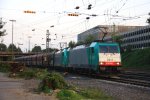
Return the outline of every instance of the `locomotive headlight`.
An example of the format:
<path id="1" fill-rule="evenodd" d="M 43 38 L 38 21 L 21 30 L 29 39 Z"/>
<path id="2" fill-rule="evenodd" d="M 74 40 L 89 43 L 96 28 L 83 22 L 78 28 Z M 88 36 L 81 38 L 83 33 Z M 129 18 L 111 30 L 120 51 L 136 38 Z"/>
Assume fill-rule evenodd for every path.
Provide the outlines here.
<path id="1" fill-rule="evenodd" d="M 100 65 L 103 65 L 103 62 L 100 62 Z"/>
<path id="2" fill-rule="evenodd" d="M 119 61 L 118 63 L 117 61 L 117 65 L 120 65 Z"/>

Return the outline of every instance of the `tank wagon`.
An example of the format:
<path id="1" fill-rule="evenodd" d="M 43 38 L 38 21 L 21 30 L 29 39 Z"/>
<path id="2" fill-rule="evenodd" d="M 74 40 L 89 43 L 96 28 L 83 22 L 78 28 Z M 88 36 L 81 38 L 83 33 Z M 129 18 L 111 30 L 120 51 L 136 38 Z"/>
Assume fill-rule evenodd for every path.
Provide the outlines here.
<path id="1" fill-rule="evenodd" d="M 81 72 L 92 73 L 98 73 L 98 74 L 102 72 L 116 72 L 120 70 L 121 68 L 121 58 L 119 45 L 116 43 L 108 43 L 94 42 L 87 46 L 78 46 L 74 48 L 70 49 L 71 48 L 67 48 L 62 51 L 50 53 L 34 55 L 30 56 L 15 58 L 15 61 L 21 62 L 28 66 L 45 68 L 54 69 L 59 69 L 69 71 Z"/>

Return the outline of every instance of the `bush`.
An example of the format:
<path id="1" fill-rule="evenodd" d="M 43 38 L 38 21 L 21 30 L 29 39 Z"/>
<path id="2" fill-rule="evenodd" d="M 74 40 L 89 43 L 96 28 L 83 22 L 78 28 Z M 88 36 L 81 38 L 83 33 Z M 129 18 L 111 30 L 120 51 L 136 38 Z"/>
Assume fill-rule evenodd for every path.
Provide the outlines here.
<path id="1" fill-rule="evenodd" d="M 122 62 L 123 68 L 132 69 L 130 70 L 134 69 L 132 70 L 137 70 L 142 71 L 140 70 L 145 71 L 150 71 L 150 48 L 145 48 L 147 49 L 138 49 L 131 52 L 126 52 L 122 54 Z"/>
<path id="2" fill-rule="evenodd" d="M 44 78 L 48 75 L 49 71 L 48 73 L 47 69 L 34 69 L 35 73 L 37 79 L 42 79 Z"/>
<path id="3" fill-rule="evenodd" d="M 46 74 L 50 73 L 46 70 L 48 69 L 44 69 L 32 68 L 26 68 L 21 72 L 17 72 L 16 75 L 17 73 L 17 77 L 28 79 L 37 78 L 38 79 L 42 79 L 48 75 Z"/>
<path id="4" fill-rule="evenodd" d="M 39 86 L 40 91 L 46 92 L 46 93 L 50 91 L 50 90 L 61 89 L 67 86 L 66 81 L 65 83 L 64 79 L 61 74 L 54 72 L 48 74 L 47 75 L 42 81 Z"/>
<path id="5" fill-rule="evenodd" d="M 27 69 L 22 72 L 19 72 L 18 75 L 19 77 L 27 79 L 35 78 L 36 76 L 36 72 L 32 69 L 27 68 Z"/>
<path id="6" fill-rule="evenodd" d="M 82 100 L 83 98 L 83 97 L 75 92 L 76 91 L 70 90 L 60 90 L 62 91 L 58 92 L 57 96 L 59 99 L 60 100 Z"/>
<path id="7" fill-rule="evenodd" d="M 0 63 L 0 72 L 9 72 L 11 67 L 9 66 L 11 65 L 7 64 Z"/>

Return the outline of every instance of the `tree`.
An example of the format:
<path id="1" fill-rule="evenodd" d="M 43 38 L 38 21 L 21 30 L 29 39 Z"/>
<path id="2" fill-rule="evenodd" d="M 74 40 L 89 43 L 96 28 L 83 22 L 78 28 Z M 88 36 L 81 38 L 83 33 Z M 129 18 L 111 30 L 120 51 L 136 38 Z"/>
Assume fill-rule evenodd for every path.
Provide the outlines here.
<path id="1" fill-rule="evenodd" d="M 3 22 L 1 17 L 0 20 L 0 36 L 2 36 L 6 35 L 5 32 L 6 34 L 6 30 L 1 28 L 3 28 L 3 27 L 6 23 L 7 22 Z"/>
<path id="2" fill-rule="evenodd" d="M 83 41 L 79 41 L 75 44 L 77 45 L 75 46 L 82 45 L 85 43 Z"/>
<path id="3" fill-rule="evenodd" d="M 91 35 L 89 35 L 85 38 L 86 39 L 82 41 L 78 41 L 76 44 L 76 46 L 81 45 L 87 44 L 86 45 L 93 42 L 95 40 L 96 40 L 95 36 Z"/>
<path id="4" fill-rule="evenodd" d="M 131 45 L 127 45 L 126 50 L 126 52 L 131 52 L 132 50 L 132 49 Z"/>
<path id="5" fill-rule="evenodd" d="M 12 52 L 12 46 L 13 48 L 13 52 L 18 52 L 18 51 L 17 47 L 13 44 L 14 45 L 10 44 L 8 47 L 7 51 Z"/>
<path id="6" fill-rule="evenodd" d="M 45 50 L 47 49 L 42 50 L 42 52 L 48 52 L 46 51 L 51 52 L 55 52 L 60 51 L 58 49 L 54 48 L 48 48 L 50 49 Z"/>
<path id="7" fill-rule="evenodd" d="M 148 20 L 146 21 L 149 25 L 150 23 L 150 17 L 146 19 Z M 150 14 L 150 13 L 148 14 L 149 16 Z"/>
<path id="8" fill-rule="evenodd" d="M 121 46 L 122 41 L 121 36 L 117 35 L 113 36 L 113 42 L 117 42 L 119 45 L 121 52 L 124 52 L 123 48 Z"/>
<path id="9" fill-rule="evenodd" d="M 5 44 L 1 43 L 0 44 L 0 51 L 5 52 L 7 51 L 7 46 Z"/>
<path id="10" fill-rule="evenodd" d="M 17 52 L 21 52 L 22 54 L 22 51 L 20 47 L 18 47 L 17 50 Z"/>
<path id="11" fill-rule="evenodd" d="M 41 52 L 41 47 L 39 46 L 35 46 L 32 50 L 32 52 Z"/>
<path id="12" fill-rule="evenodd" d="M 74 41 L 70 41 L 69 44 L 70 49 L 71 48 L 75 47 L 76 43 Z"/>
<path id="13" fill-rule="evenodd" d="M 120 44 L 122 43 L 121 36 L 117 35 L 116 34 L 113 38 L 114 42 L 116 42 Z"/>
<path id="14" fill-rule="evenodd" d="M 93 35 L 88 35 L 85 40 L 84 43 L 87 44 L 91 43 L 92 42 L 96 39 Z"/>
<path id="15" fill-rule="evenodd" d="M 150 18 L 148 18 L 147 21 L 148 24 L 150 24 Z"/>

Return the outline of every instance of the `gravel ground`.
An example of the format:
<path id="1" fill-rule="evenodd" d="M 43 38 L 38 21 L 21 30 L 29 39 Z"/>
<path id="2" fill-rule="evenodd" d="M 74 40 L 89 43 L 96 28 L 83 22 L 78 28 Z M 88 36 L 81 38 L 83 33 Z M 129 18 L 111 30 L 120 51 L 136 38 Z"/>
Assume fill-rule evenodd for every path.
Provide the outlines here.
<path id="1" fill-rule="evenodd" d="M 150 88 L 143 87 L 132 85 L 121 83 L 114 82 L 97 79 L 89 78 L 83 76 L 73 75 L 68 75 L 64 78 L 66 79 L 68 83 L 79 86 L 80 87 L 84 87 L 89 88 L 87 87 L 97 88 L 103 91 L 107 94 L 115 98 L 115 100 L 150 100 Z"/>
<path id="2" fill-rule="evenodd" d="M 0 100 L 57 100 L 56 96 L 55 98 L 56 93 L 54 91 L 54 94 L 52 96 L 46 95 L 42 93 L 39 94 L 34 92 L 34 91 L 37 87 L 39 83 L 39 81 L 37 80 L 31 79 L 31 80 L 15 79 L 9 78 L 5 75 L 7 74 L 0 73 Z"/>

